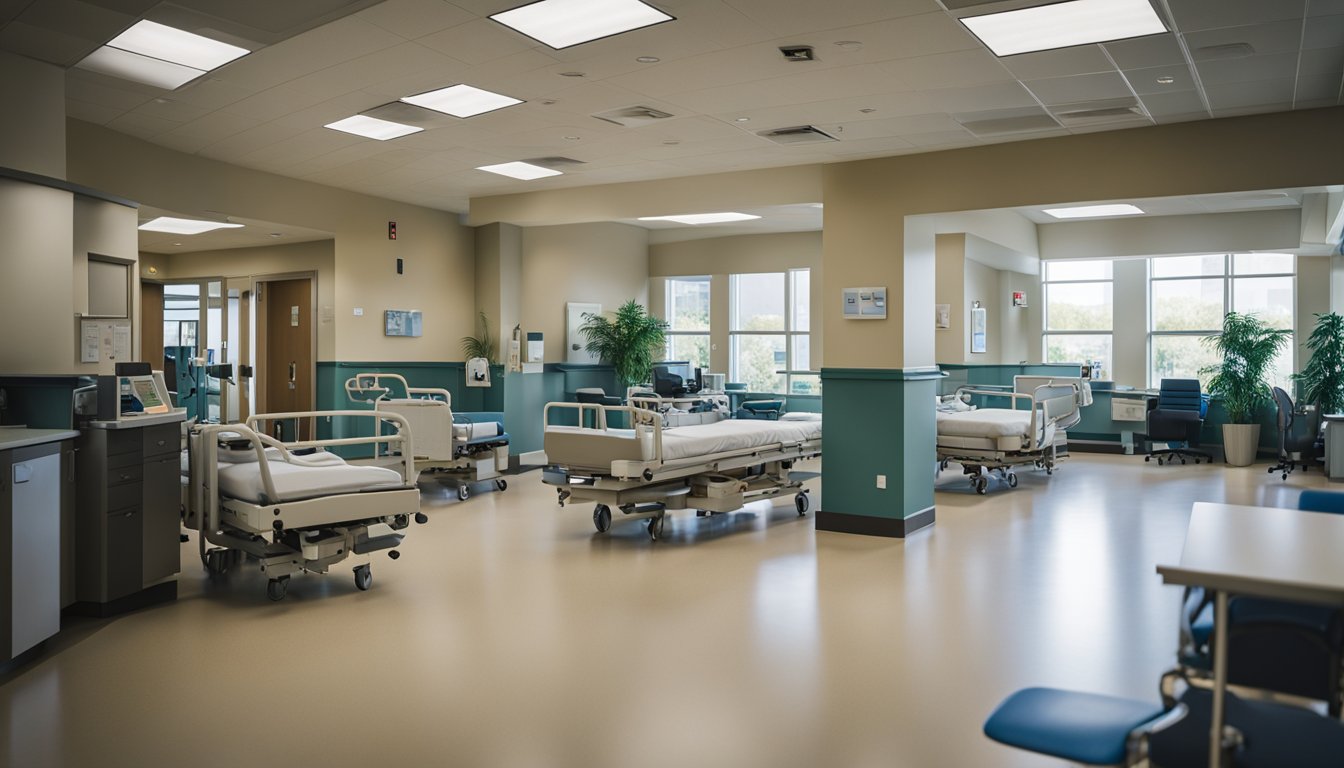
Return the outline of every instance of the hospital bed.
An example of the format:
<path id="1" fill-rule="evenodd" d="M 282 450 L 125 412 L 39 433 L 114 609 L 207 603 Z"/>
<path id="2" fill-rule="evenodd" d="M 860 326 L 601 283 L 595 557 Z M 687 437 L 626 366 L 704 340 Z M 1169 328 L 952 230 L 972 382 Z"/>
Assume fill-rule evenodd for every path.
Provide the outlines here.
<path id="1" fill-rule="evenodd" d="M 408 439 L 405 421 L 400 416 L 363 411 L 322 411 L 255 415 L 245 424 L 194 424 L 189 431 L 187 462 L 189 482 L 185 490 L 184 526 L 198 531 L 201 561 L 210 573 L 221 574 L 244 556 L 256 559 L 269 579 L 267 593 L 271 600 L 284 599 L 291 574 L 302 571 L 324 573 L 333 565 L 354 555 L 360 561 L 353 570 L 357 589 L 368 590 L 372 580 L 369 556 L 385 549 L 393 560 L 411 519 L 425 523 L 409 450 L 397 468 L 350 465 L 326 448 L 383 442 L 397 447 Z M 402 427 L 402 433 L 387 436 L 282 442 L 264 433 L 263 422 L 329 416 L 387 419 Z"/>
<path id="2" fill-rule="evenodd" d="M 499 491 L 507 489 L 507 481 L 500 476 L 509 466 L 509 436 L 497 419 L 473 421 L 461 414 L 454 415 L 451 406 L 451 395 L 446 389 L 410 387 L 404 377 L 396 374 L 376 373 L 361 373 L 345 381 L 345 390 L 351 402 L 370 402 L 377 413 L 399 415 L 409 427 L 410 450 L 417 473 L 427 471 L 447 474 L 455 482 L 459 499 L 469 499 L 473 483 L 492 480 Z M 380 434 L 387 421 L 376 421 L 375 434 Z"/>
<path id="3" fill-rule="evenodd" d="M 694 508 L 698 515 L 736 511 L 749 502 L 793 494 L 797 514 L 805 516 L 810 502 L 802 483 L 816 474 L 790 471 L 795 462 L 821 455 L 821 423 L 819 414 L 800 414 L 775 421 L 727 420 L 666 428 L 662 414 L 643 407 L 553 402 L 544 408 L 544 449 L 549 463 L 542 481 L 557 488 L 559 503 L 594 501 L 593 522 L 598 533 L 610 529 L 613 508 L 628 516 L 648 518 L 648 533 L 655 541 L 663 535 L 666 510 Z M 608 428 L 609 416 L 622 413 L 629 429 Z M 553 423 L 553 414 L 570 413 L 569 420 L 584 427 Z"/>
<path id="4" fill-rule="evenodd" d="M 1045 383 L 1023 382 L 1014 387 L 1030 388 L 1030 392 L 959 388 L 951 404 L 961 403 L 969 396 L 1008 399 L 1010 407 L 945 411 L 941 405 L 937 414 L 937 458 L 939 471 L 945 470 L 950 462 L 960 463 L 977 493 L 986 494 L 990 473 L 995 473 L 1013 489 L 1019 483 L 1013 467 L 1032 465 L 1052 474 L 1059 456 L 1058 435 L 1081 419 L 1080 407 L 1085 404 L 1084 385 L 1077 379 L 1044 379 Z"/>

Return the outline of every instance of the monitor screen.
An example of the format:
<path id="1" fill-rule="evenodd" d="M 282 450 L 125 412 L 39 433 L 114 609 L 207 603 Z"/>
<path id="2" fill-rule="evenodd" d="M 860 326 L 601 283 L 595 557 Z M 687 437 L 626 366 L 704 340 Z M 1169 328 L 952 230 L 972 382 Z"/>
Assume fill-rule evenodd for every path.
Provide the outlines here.
<path id="1" fill-rule="evenodd" d="M 668 361 L 655 364 L 653 370 L 653 382 L 655 391 L 658 395 L 666 397 L 679 397 L 695 390 L 694 368 L 689 361 Z"/>

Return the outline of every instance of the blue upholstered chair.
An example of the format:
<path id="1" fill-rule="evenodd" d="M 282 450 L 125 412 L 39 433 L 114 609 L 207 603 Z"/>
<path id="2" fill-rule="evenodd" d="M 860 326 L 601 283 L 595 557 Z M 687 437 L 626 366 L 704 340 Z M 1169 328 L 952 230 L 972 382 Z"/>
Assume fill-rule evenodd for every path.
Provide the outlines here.
<path id="1" fill-rule="evenodd" d="M 1179 459 L 1185 465 L 1187 457 L 1194 458 L 1196 465 L 1203 459 L 1211 461 L 1210 454 L 1192 447 L 1199 445 L 1203 419 L 1207 411 L 1207 398 L 1200 392 L 1200 382 L 1196 379 L 1161 379 L 1158 398 L 1148 402 L 1147 423 L 1147 439 L 1153 443 L 1167 443 L 1167 448 L 1158 449 L 1155 444 L 1145 458 L 1145 462 L 1157 457 L 1159 465 Z"/>

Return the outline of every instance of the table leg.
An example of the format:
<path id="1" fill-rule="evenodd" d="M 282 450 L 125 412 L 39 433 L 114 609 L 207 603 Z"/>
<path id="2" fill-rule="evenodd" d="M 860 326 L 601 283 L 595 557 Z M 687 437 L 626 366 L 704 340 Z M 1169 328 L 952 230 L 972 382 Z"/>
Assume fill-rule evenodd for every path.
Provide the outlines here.
<path id="1" fill-rule="evenodd" d="M 1211 709 L 1210 741 L 1209 764 L 1210 768 L 1222 768 L 1224 717 L 1224 700 L 1227 683 L 1227 613 L 1228 595 L 1226 591 L 1219 590 L 1215 592 L 1213 657 L 1214 675 L 1214 688 Z"/>

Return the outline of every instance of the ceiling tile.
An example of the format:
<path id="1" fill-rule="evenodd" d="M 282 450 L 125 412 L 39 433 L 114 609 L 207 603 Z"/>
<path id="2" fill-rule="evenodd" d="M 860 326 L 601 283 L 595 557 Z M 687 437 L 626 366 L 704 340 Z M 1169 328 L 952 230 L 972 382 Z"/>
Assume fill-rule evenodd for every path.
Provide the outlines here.
<path id="1" fill-rule="evenodd" d="M 1294 78 L 1278 78 L 1251 82 L 1207 84 L 1205 90 L 1216 115 L 1225 111 L 1265 105 L 1291 104 L 1294 91 Z"/>
<path id="2" fill-rule="evenodd" d="M 1314 18 L 1303 28 L 1302 49 L 1328 48 L 1338 49 L 1344 39 L 1344 15 L 1333 15 Z"/>
<path id="3" fill-rule="evenodd" d="M 1344 0 L 1309 0 L 1307 16 L 1315 16 L 1344 14 Z"/>
<path id="4" fill-rule="evenodd" d="M 73 118 L 101 125 L 107 123 L 123 114 L 124 110 L 104 105 L 66 98 L 66 116 Z"/>
<path id="5" fill-rule="evenodd" d="M 1294 102 L 1299 104 L 1338 100 L 1341 90 L 1341 77 L 1337 75 L 1309 75 L 1298 78 L 1296 88 Z"/>
<path id="6" fill-rule="evenodd" d="M 1018 77 L 1025 80 L 1093 73 L 1112 72 L 1117 69 L 1099 45 L 1087 45 L 1041 52 L 1016 55 L 1001 59 L 1005 66 Z"/>
<path id="7" fill-rule="evenodd" d="M 81 101 L 116 108 L 126 111 L 153 100 L 152 92 L 138 91 L 127 88 L 119 88 L 104 79 L 96 79 L 91 76 L 84 76 L 83 72 L 72 72 L 66 78 L 66 97 Z"/>
<path id="8" fill-rule="evenodd" d="M 1132 69 L 1185 63 L 1184 54 L 1175 35 L 1169 33 L 1126 39 L 1101 45 L 1121 69 Z"/>
<path id="9" fill-rule="evenodd" d="M 1025 81 L 1023 84 L 1043 103 L 1049 105 L 1084 102 L 1089 100 L 1120 98 L 1133 95 L 1125 78 L 1116 73 L 1099 73 L 1093 74 Z"/>
<path id="10" fill-rule="evenodd" d="M 382 49 L 405 43 L 404 38 L 353 17 L 346 17 L 273 45 L 260 49 L 213 72 L 212 76 L 231 84 L 250 89 L 266 89 Z"/>
<path id="11" fill-rule="evenodd" d="M 474 65 L 483 63 L 538 46 L 539 44 L 520 34 L 489 19 L 478 19 L 458 26 L 419 38 L 417 42 L 454 58 Z"/>
<path id="12" fill-rule="evenodd" d="M 238 116 L 216 111 L 198 119 L 184 124 L 174 129 L 167 135 L 175 135 L 187 138 L 204 140 L 208 144 L 219 141 L 255 126 L 252 120 Z"/>
<path id="13" fill-rule="evenodd" d="M 1299 61 L 1299 75 L 1339 74 L 1344 73 L 1344 47 L 1338 47 L 1331 49 L 1302 50 Z"/>
<path id="14" fill-rule="evenodd" d="M 951 113 L 960 112 L 1005 109 L 1020 107 L 1036 107 L 1036 101 L 1028 91 L 1018 82 L 995 84 L 967 88 L 935 90 L 928 93 L 929 111 L 938 111 Z"/>
<path id="15" fill-rule="evenodd" d="M 725 0 L 727 4 L 773 32 L 777 36 L 801 34 L 817 30 L 860 25 L 901 16 L 909 16 L 939 10 L 931 0 L 848 0 L 842 3 L 818 3 L 811 0 Z"/>
<path id="16" fill-rule="evenodd" d="M 1150 115 L 1155 118 L 1172 115 L 1200 112 L 1208 117 L 1204 104 L 1196 90 L 1180 90 L 1148 94 L 1141 96 L 1141 102 Z"/>
<path id="17" fill-rule="evenodd" d="M 907 89 L 919 89 L 960 87 L 1002 82 L 1015 79 L 1014 75 L 992 54 L 983 49 L 969 50 L 892 60 L 878 66 L 901 79 Z"/>
<path id="18" fill-rule="evenodd" d="M 1183 32 L 1251 24 L 1256 24 L 1285 19 L 1302 19 L 1307 0 L 1168 0 L 1177 28 Z"/>
<path id="19" fill-rule="evenodd" d="M 151 138 L 181 125 L 179 122 L 127 112 L 106 124 L 115 130 L 143 138 Z"/>
<path id="20" fill-rule="evenodd" d="M 34 26 L 19 20 L 4 27 L 0 32 L 0 48 L 32 58 L 65 67 L 71 66 L 81 60 L 99 44 L 83 37 L 66 34 L 61 31 Z"/>
<path id="21" fill-rule="evenodd" d="M 1262 55 L 1285 52 L 1296 52 L 1303 37 L 1303 22 L 1300 18 L 1290 20 L 1247 26 L 1228 27 L 1186 34 L 1184 38 L 1194 60 L 1198 62 L 1212 57 L 1200 51 L 1205 48 L 1215 48 L 1240 43 L 1249 44 L 1256 55 Z"/>
<path id="22" fill-rule="evenodd" d="M 875 38 L 892 51 L 894 57 L 909 58 L 962 50 L 984 50 L 983 45 L 961 24 L 945 13 L 937 12 L 899 19 L 870 25 L 863 30 L 856 30 L 857 39 L 869 45 L 869 37 Z"/>
<path id="23" fill-rule="evenodd" d="M 1134 92 L 1141 95 L 1193 89 L 1195 86 L 1193 77 L 1188 66 L 1183 63 L 1174 65 L 1139 69 L 1126 70 L 1124 74 Z M 1174 81 L 1166 84 L 1158 82 L 1158 78 L 1170 78 Z"/>
<path id="24" fill-rule="evenodd" d="M 410 40 L 469 22 L 476 18 L 473 14 L 443 0 L 401 0 L 395 3 L 380 3 L 357 13 L 356 18 Z"/>
<path id="25" fill-rule="evenodd" d="M 1201 80 L 1205 86 L 1233 83 L 1295 77 L 1297 70 L 1298 57 L 1296 53 L 1282 53 L 1263 56 L 1254 56 L 1236 59 L 1215 60 L 1195 62 Z"/>
<path id="26" fill-rule="evenodd" d="M 1214 112 L 1214 117 L 1221 118 L 1255 114 L 1263 114 L 1288 111 L 1293 108 L 1292 101 L 1286 102 L 1272 102 L 1253 104 L 1245 106 L 1216 108 Z"/>

